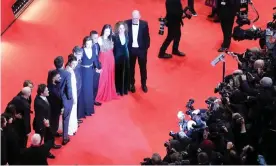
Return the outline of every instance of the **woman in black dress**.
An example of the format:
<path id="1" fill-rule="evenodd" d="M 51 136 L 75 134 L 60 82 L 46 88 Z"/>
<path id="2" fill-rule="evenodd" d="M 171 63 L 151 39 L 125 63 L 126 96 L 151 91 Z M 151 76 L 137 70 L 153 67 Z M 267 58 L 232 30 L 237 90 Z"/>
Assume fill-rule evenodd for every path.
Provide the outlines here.
<path id="1" fill-rule="evenodd" d="M 124 94 L 128 94 L 129 86 L 130 86 L 129 77 L 129 55 L 128 46 L 127 26 L 124 22 L 120 21 L 121 22 L 116 23 L 115 27 L 114 44 L 115 67 L 115 78 L 116 90 L 118 94 L 119 95 L 123 96 Z"/>

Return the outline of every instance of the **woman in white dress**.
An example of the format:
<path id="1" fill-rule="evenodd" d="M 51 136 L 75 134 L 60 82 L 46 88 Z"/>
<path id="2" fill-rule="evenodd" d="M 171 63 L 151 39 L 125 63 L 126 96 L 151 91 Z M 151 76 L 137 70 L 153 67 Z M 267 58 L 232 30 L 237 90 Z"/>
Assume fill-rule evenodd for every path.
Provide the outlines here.
<path id="1" fill-rule="evenodd" d="M 74 71 L 74 70 L 78 63 L 77 58 L 73 55 L 72 54 L 68 56 L 68 61 L 66 65 L 66 70 L 71 73 L 71 84 L 72 90 L 73 104 L 70 116 L 69 122 L 68 135 L 72 136 L 73 134 L 74 136 L 77 131 L 78 127 L 77 112 L 77 84 L 76 77 Z"/>

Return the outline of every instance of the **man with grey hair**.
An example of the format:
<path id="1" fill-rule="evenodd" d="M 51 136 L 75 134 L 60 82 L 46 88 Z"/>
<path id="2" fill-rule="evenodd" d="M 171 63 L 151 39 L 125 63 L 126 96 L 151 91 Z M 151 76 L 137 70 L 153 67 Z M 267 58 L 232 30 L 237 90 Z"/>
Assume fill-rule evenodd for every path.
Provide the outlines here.
<path id="1" fill-rule="evenodd" d="M 22 88 L 21 93 L 19 96 L 14 97 L 10 103 L 7 105 L 13 104 L 16 108 L 16 113 L 22 115 L 22 118 L 16 120 L 15 127 L 16 133 L 18 134 L 19 140 L 19 144 L 20 148 L 26 148 L 27 144 L 28 137 L 31 131 L 30 120 L 30 109 L 31 107 L 29 102 L 29 98 L 31 95 L 31 88 L 27 86 L 27 87 Z"/>
<path id="2" fill-rule="evenodd" d="M 52 141 L 46 141 L 42 146 L 41 143 L 41 136 L 38 134 L 34 134 L 31 138 L 31 146 L 28 148 L 23 150 L 20 164 L 23 165 L 48 165 L 47 159 L 49 155 L 51 147 L 52 147 Z M 44 120 L 44 125 L 46 128 L 46 133 L 50 133 L 50 125 L 48 120 Z"/>
<path id="3" fill-rule="evenodd" d="M 132 13 L 132 19 L 127 20 L 125 21 L 128 26 L 129 32 L 128 30 L 129 41 L 128 46 L 130 61 L 130 90 L 133 94 L 136 91 L 135 86 L 135 68 L 137 58 L 140 69 L 141 80 L 142 90 L 146 93 L 148 90 L 146 83 L 147 77 L 147 55 L 148 49 L 150 46 L 150 40 L 148 23 L 144 20 L 140 20 L 141 16 L 139 11 L 135 9 Z"/>

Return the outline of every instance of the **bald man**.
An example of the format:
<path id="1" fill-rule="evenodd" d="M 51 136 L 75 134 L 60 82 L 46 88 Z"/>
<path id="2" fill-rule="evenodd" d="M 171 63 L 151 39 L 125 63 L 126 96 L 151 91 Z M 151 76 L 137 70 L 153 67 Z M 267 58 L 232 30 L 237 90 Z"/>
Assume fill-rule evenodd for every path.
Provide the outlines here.
<path id="1" fill-rule="evenodd" d="M 18 119 L 14 122 L 15 124 L 15 130 L 19 137 L 19 144 L 20 148 L 26 148 L 28 137 L 31 131 L 30 120 L 30 109 L 31 107 L 29 102 L 29 98 L 31 95 L 31 88 L 29 87 L 24 87 L 23 89 L 22 87 L 21 94 L 18 96 L 14 97 L 10 103 L 7 105 L 13 104 L 16 108 L 16 113 L 22 115 L 22 119 Z"/>
<path id="2" fill-rule="evenodd" d="M 138 58 L 139 69 L 140 67 L 141 82 L 142 90 L 146 93 L 148 90 L 146 83 L 147 77 L 147 55 L 148 49 L 150 46 L 150 40 L 148 23 L 146 21 L 140 20 L 141 16 L 139 11 L 135 9 L 132 13 L 132 19 L 131 19 L 125 21 L 128 26 L 129 31 L 128 32 L 129 40 L 128 47 L 130 58 L 130 90 L 133 94 L 136 91 L 135 86 L 135 69 L 136 61 Z"/>
<path id="3" fill-rule="evenodd" d="M 50 141 L 46 141 L 42 146 L 41 143 L 41 136 L 38 134 L 34 134 L 31 138 L 31 146 L 28 148 L 23 150 L 22 153 L 20 164 L 23 165 L 48 165 L 47 158 L 49 157 L 51 146 L 52 148 L 52 142 Z M 50 132 L 50 126 L 48 121 L 44 121 L 44 123 L 47 132 Z"/>

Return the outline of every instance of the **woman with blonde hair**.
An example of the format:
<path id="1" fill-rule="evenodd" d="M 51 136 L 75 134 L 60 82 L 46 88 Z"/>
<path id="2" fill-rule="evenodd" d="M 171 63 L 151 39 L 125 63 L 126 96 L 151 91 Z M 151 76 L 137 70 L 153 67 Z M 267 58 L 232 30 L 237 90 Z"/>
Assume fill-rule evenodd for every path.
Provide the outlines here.
<path id="1" fill-rule="evenodd" d="M 122 96 L 129 93 L 128 92 L 130 84 L 129 71 L 129 62 L 128 39 L 127 25 L 123 21 L 119 21 L 121 22 L 116 23 L 115 27 L 114 44 L 115 67 L 115 82 L 117 94 Z"/>

